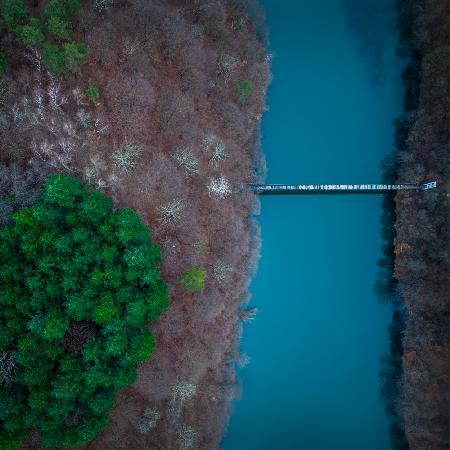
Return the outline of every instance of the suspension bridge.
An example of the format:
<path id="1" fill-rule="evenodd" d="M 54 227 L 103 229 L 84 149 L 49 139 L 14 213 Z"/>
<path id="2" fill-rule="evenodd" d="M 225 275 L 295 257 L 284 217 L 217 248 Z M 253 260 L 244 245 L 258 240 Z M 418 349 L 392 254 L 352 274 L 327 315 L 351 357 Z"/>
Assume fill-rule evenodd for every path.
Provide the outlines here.
<path id="1" fill-rule="evenodd" d="M 435 180 L 427 183 L 410 183 L 388 184 L 303 184 L 297 185 L 275 184 L 249 184 L 243 185 L 244 190 L 250 190 L 258 194 L 292 194 L 297 195 L 319 193 L 386 193 L 396 191 L 424 191 L 435 188 L 437 184 Z"/>

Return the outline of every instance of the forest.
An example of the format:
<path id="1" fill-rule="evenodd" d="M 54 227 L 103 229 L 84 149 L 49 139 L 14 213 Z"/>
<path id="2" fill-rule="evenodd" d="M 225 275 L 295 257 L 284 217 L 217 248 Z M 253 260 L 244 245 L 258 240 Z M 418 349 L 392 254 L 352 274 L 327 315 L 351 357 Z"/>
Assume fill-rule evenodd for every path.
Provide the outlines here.
<path id="1" fill-rule="evenodd" d="M 0 300 L 7 308 L 0 318 L 1 344 L 0 430 L 3 448 L 33 449 L 60 446 L 111 449 L 150 448 L 154 449 L 217 449 L 228 420 L 230 401 L 239 391 L 235 370 L 240 357 L 236 342 L 247 312 L 249 277 L 256 265 L 259 237 L 255 219 L 259 206 L 253 193 L 234 195 L 237 184 L 264 178 L 264 165 L 259 148 L 259 130 L 271 70 L 262 15 L 253 3 L 227 0 L 35 0 L 2 0 L 0 38 L 0 213 L 2 280 L 8 286 Z M 14 279 L 16 271 L 28 272 L 23 284 Z M 36 383 L 44 375 L 50 390 Z M 56 250 L 45 254 L 52 239 Z M 22 300 L 32 295 L 32 307 Z M 27 330 L 23 339 L 18 331 Z"/>
<path id="2" fill-rule="evenodd" d="M 396 120 L 396 151 L 385 160 L 382 167 L 386 180 L 437 181 L 438 188 L 417 197 L 405 192 L 398 193 L 394 198 L 386 197 L 384 201 L 383 226 L 384 245 L 376 291 L 380 298 L 393 306 L 390 353 L 383 357 L 381 374 L 383 382 L 381 394 L 392 423 L 391 430 L 392 448 L 397 449 L 447 449 L 450 445 L 450 413 L 448 407 L 450 400 L 450 314 L 448 306 L 450 295 L 450 229 L 448 223 L 450 212 L 448 173 L 450 169 L 450 131 L 448 127 L 450 116 L 450 52 L 448 45 L 450 37 L 450 1 L 397 0 L 400 36 L 399 52 L 407 61 L 402 76 L 405 92 L 403 117 Z"/>
<path id="3" fill-rule="evenodd" d="M 145 327 L 167 308 L 167 292 L 155 265 L 160 259 L 159 247 L 151 244 L 146 227 L 134 212 L 124 207 L 112 212 L 112 201 L 96 190 L 83 188 L 79 181 L 57 173 L 46 180 L 39 200 L 31 207 L 22 207 L 13 214 L 13 224 L 0 230 L 0 279 L 2 283 L 0 343 L 2 349 L 1 380 L 2 430 L 0 441 L 6 447 L 8 441 L 25 436 L 29 427 L 39 428 L 42 445 L 49 447 L 81 445 L 91 441 L 105 425 L 117 390 L 134 382 L 136 378 L 136 364 L 149 359 L 154 347 L 154 338 Z"/>

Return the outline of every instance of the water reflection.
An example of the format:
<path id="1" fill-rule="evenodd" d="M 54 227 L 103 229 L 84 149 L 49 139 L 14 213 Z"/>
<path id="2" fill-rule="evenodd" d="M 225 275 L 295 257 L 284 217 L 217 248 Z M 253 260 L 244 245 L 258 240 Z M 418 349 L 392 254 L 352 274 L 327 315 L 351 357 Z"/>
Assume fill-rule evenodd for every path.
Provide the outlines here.
<path id="1" fill-rule="evenodd" d="M 359 48 L 361 56 L 367 65 L 369 73 L 370 80 L 373 85 L 378 85 L 384 82 L 386 78 L 386 66 L 388 55 L 386 44 L 386 37 L 391 34 L 395 28 L 395 23 L 396 17 L 392 5 L 392 0 L 342 0 L 347 17 L 348 26 L 359 42 Z"/>

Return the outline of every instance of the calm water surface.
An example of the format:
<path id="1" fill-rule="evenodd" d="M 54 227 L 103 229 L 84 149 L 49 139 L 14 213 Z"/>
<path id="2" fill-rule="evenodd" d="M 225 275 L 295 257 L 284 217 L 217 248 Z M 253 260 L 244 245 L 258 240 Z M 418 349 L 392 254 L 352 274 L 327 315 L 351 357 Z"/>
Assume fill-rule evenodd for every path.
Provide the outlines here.
<path id="1" fill-rule="evenodd" d="M 252 304 L 260 310 L 254 323 L 245 328 L 241 349 L 251 357 L 251 364 L 240 371 L 243 384 L 243 399 L 235 402 L 228 433 L 222 442 L 225 450 L 383 450 L 389 448 L 388 423 L 379 400 L 378 358 L 387 348 L 387 328 L 390 317 L 389 311 L 379 304 L 372 291 L 380 249 L 380 196 L 305 196 L 301 197 L 263 197 L 260 221 L 262 232 L 262 256 L 258 272 L 252 284 Z M 268 104 L 270 108 L 263 121 L 263 149 L 267 157 L 268 181 L 278 183 L 364 183 L 380 181 L 379 160 L 392 149 L 393 135 L 392 119 L 401 113 L 400 63 L 394 56 L 396 36 L 386 17 L 393 14 L 392 6 L 386 7 L 385 27 L 371 31 L 364 27 L 357 32 L 348 23 L 348 11 L 340 0 L 263 0 L 272 37 L 270 48 L 275 54 L 273 69 L 274 80 L 269 92 Z M 367 36 L 377 36 L 373 50 Z"/>

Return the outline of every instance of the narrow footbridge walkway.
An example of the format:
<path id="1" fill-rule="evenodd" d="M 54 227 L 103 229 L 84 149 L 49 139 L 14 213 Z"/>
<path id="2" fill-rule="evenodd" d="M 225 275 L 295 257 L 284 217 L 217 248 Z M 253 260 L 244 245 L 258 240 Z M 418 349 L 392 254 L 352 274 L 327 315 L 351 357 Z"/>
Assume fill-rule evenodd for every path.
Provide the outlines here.
<path id="1" fill-rule="evenodd" d="M 321 193 L 383 193 L 393 191 L 409 190 L 420 191 L 431 189 L 436 187 L 436 181 L 421 184 L 417 183 L 387 184 L 308 184 L 294 185 L 272 184 L 249 184 L 243 185 L 244 190 L 250 190 L 260 194 L 296 194 Z"/>

